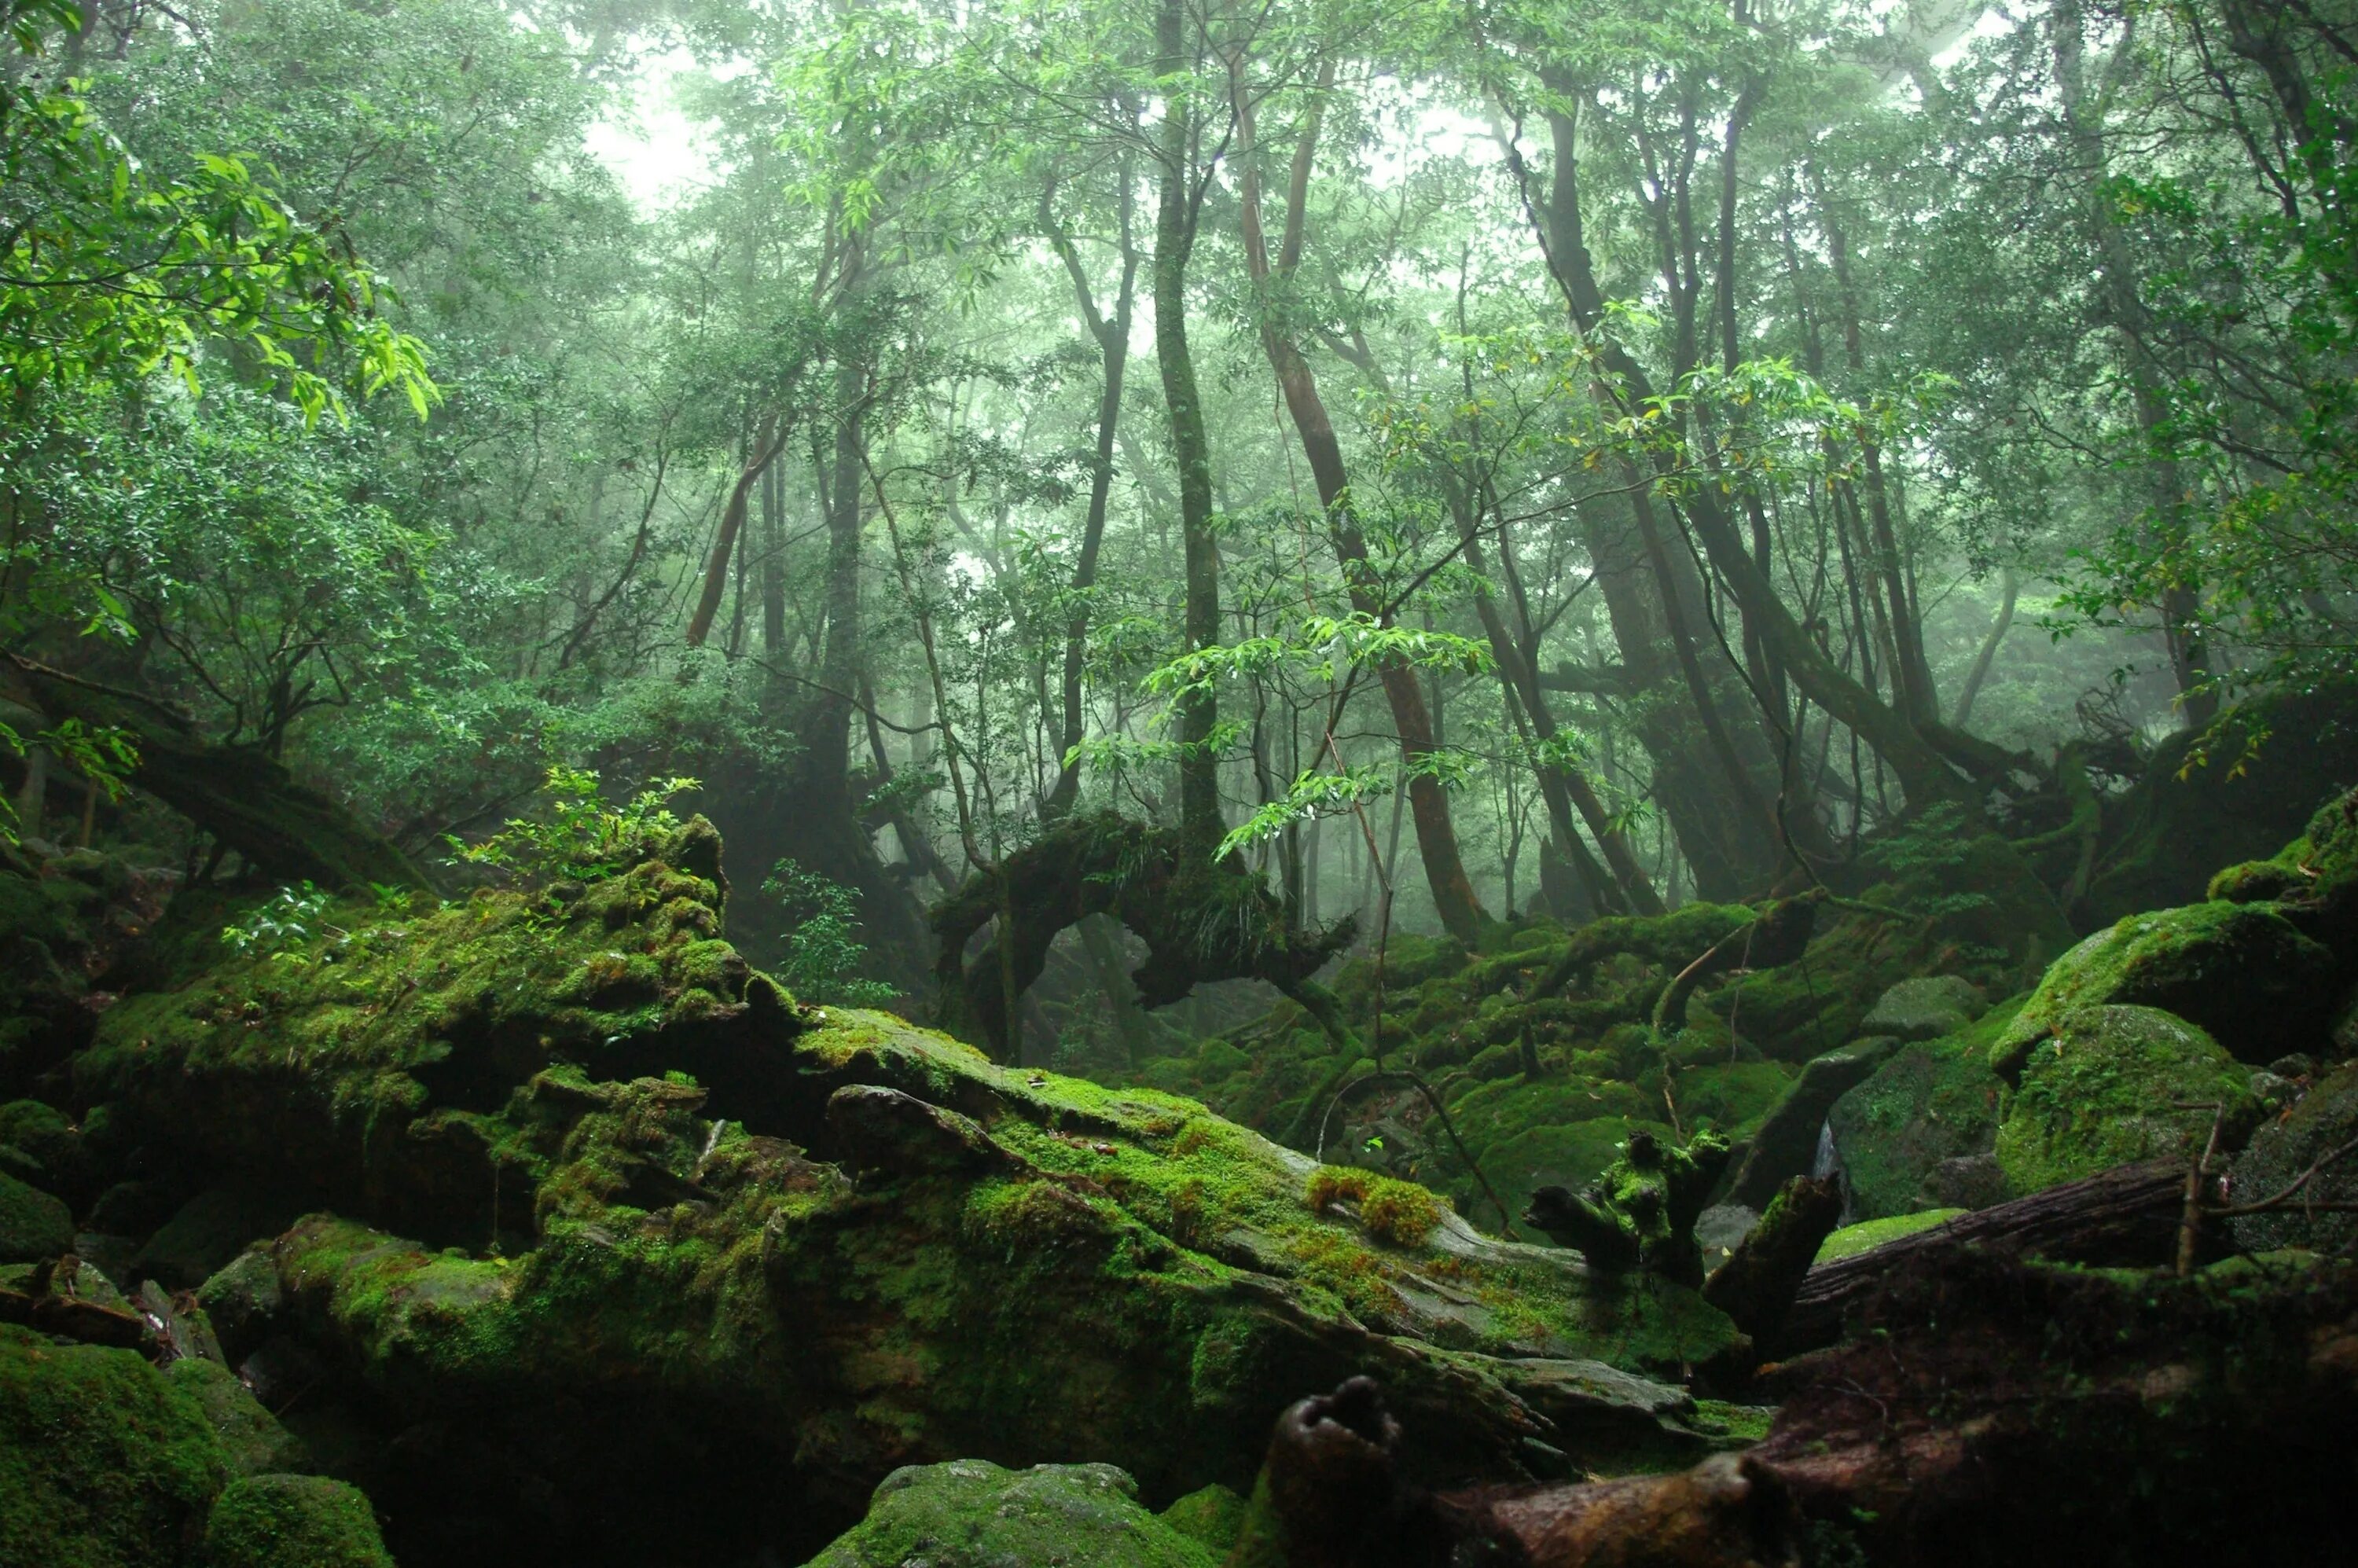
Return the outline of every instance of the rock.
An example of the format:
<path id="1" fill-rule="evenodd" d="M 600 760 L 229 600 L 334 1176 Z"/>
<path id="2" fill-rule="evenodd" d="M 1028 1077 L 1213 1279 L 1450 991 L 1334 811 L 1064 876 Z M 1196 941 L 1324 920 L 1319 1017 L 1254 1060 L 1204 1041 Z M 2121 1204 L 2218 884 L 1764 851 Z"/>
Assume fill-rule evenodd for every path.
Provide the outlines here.
<path id="1" fill-rule="evenodd" d="M 1949 1162 L 1985 1155 L 1994 1143 L 2005 1086 L 1986 1065 L 1986 1045 L 1972 1033 L 1901 1047 L 1863 1083 L 1841 1097 L 1828 1113 L 1827 1130 L 1848 1200 L 1846 1217 L 1855 1220 L 1882 1218 L 1938 1206 L 1932 1186 Z"/>
<path id="2" fill-rule="evenodd" d="M 1722 1264 L 1760 1219 L 1759 1211 L 1740 1204 L 1725 1203 L 1706 1207 L 1696 1220 L 1695 1234 L 1706 1274 Z"/>
<path id="3" fill-rule="evenodd" d="M 898 1174 L 977 1173 L 1014 1169 L 1019 1164 L 968 1118 L 890 1087 L 872 1085 L 849 1085 L 834 1092 L 827 1105 L 827 1122 L 854 1169 L 882 1171 Z"/>
<path id="4" fill-rule="evenodd" d="M 193 1288 L 213 1275 L 256 1240 L 266 1240 L 283 1231 L 297 1211 L 296 1206 L 241 1189 L 216 1187 L 193 1197 L 146 1242 L 133 1260 L 132 1272 L 136 1277 L 153 1277 L 173 1290 Z"/>
<path id="5" fill-rule="evenodd" d="M 1226 1563 L 1244 1525 L 1249 1507 L 1246 1499 L 1231 1489 L 1215 1483 L 1176 1499 L 1161 1516 L 1166 1525 L 1203 1545 L 1216 1563 Z"/>
<path id="6" fill-rule="evenodd" d="M 1924 1188 L 1938 1207 L 1976 1211 L 2004 1202 L 2009 1194 L 2005 1173 L 1994 1152 L 1947 1158 L 1936 1165 Z"/>
<path id="7" fill-rule="evenodd" d="M 1899 1038 L 1887 1035 L 1862 1040 L 1809 1060 L 1783 1098 L 1761 1123 L 1728 1191 L 1728 1201 L 1756 1211 L 1766 1206 L 1787 1179 L 1812 1173 L 1822 1128 L 1835 1101 L 1875 1072 L 1900 1045 Z M 1887 1000 L 1902 989 L 1893 988 Z"/>
<path id="8" fill-rule="evenodd" d="M 197 1292 L 197 1301 L 211 1322 L 231 1365 L 242 1363 L 269 1335 L 279 1315 L 283 1303 L 276 1270 L 266 1248 L 243 1252 L 208 1279 Z"/>
<path id="9" fill-rule="evenodd" d="M 2283 1191 L 2315 1162 L 2358 1138 L 2358 1063 L 2343 1065 L 2322 1078 L 2283 1119 L 2263 1126 L 2234 1164 L 2229 1186 L 2231 1203 L 2251 1205 Z M 2255 1252 L 2297 1246 L 2336 1253 L 2358 1236 L 2358 1214 L 2304 1211 L 2297 1206 L 2274 1212 L 2236 1217 L 2230 1223 L 2238 1246 Z M 2320 1171 L 2300 1191 L 2320 1202 L 2358 1203 L 2358 1154 L 2351 1154 Z"/>
<path id="10" fill-rule="evenodd" d="M 2331 1020 L 2337 969 L 2331 952 L 2307 935 L 2275 905 L 2212 902 L 2128 917 L 2082 941 L 2056 961 L 1991 1050 L 1991 1067 L 2011 1081 L 2034 1047 L 2073 1011 L 2093 1006 L 2138 1005 L 2169 1011 L 2204 1030 L 2238 1059 L 2259 1065 L 2291 1051 L 2312 1050 L 2325 1040 Z"/>
<path id="11" fill-rule="evenodd" d="M 242 1476 L 308 1468 L 308 1454 L 304 1444 L 288 1433 L 233 1373 L 215 1361 L 185 1356 L 164 1368 L 167 1380 L 194 1400 L 205 1418 L 231 1470 Z"/>
<path id="12" fill-rule="evenodd" d="M 183 1199 L 168 1184 L 151 1180 L 136 1179 L 114 1184 L 102 1193 L 86 1217 L 85 1228 L 91 1232 L 114 1237 L 145 1237 L 155 1231 L 177 1211 Z"/>
<path id="13" fill-rule="evenodd" d="M 1889 1035 L 1904 1042 L 1919 1042 L 1957 1033 L 1987 1011 L 1988 1001 L 1980 989 L 1960 976 L 1945 975 L 1905 979 L 1887 989 L 1861 1022 L 1860 1031 L 1865 1036 Z"/>
<path id="14" fill-rule="evenodd" d="M 394 1568 L 394 1560 L 386 1552 L 367 1498 L 352 1486 L 328 1477 L 294 1475 L 264 1475 L 233 1480 L 212 1505 L 198 1559 L 199 1568 Z"/>
<path id="15" fill-rule="evenodd" d="M 0 1105 L 0 1145 L 18 1151 L 33 1163 L 30 1171 L 19 1170 L 16 1173 L 64 1199 L 70 1207 L 86 1203 L 94 1195 L 89 1189 L 92 1165 L 80 1130 L 54 1108 L 37 1100 L 22 1099 Z"/>
<path id="16" fill-rule="evenodd" d="M 74 1232 L 70 1213 L 64 1201 L 0 1171 L 0 1263 L 30 1261 L 56 1258 L 72 1249 Z"/>
<path id="17" fill-rule="evenodd" d="M 182 1562 L 182 1552 L 232 1472 L 228 1459 L 197 1400 L 132 1350 L 54 1343 L 28 1330 L 0 1324 L 0 1562 L 11 1564 L 87 1564 L 93 1568 L 168 1568 Z"/>
<path id="18" fill-rule="evenodd" d="M 2223 1148 L 2239 1148 L 2259 1114 L 2245 1070 L 2202 1030 L 2170 1013 L 2151 1007 L 2105 1006 L 2068 1011 L 2055 1022 L 2053 1036 L 2034 1047 L 2021 1068 L 2021 1082 L 1996 1136 L 1995 1151 L 2011 1192 L 2027 1195 L 2118 1166 L 2152 1159 L 2196 1157 L 2209 1138 L 2216 1106 L 2224 1106 Z"/>
<path id="19" fill-rule="evenodd" d="M 916 1562 L 933 1568 L 1215 1568 L 1217 1561 L 1201 1541 L 1158 1518 L 1137 1501 L 1137 1485 L 1128 1474 L 1107 1464 L 1044 1465 L 1016 1472 L 977 1459 L 897 1469 L 876 1488 L 868 1518 L 814 1558 L 806 1568 L 901 1568 Z"/>

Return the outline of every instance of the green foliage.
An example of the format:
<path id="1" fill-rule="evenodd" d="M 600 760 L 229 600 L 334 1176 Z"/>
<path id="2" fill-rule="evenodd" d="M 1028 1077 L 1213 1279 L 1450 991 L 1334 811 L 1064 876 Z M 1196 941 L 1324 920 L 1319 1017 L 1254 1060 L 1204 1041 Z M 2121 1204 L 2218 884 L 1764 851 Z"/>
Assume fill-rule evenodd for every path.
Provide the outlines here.
<path id="1" fill-rule="evenodd" d="M 679 794 L 699 787 L 695 778 L 674 777 L 654 782 L 618 806 L 607 802 L 600 790 L 600 775 L 595 771 L 551 764 L 544 776 L 545 816 L 509 819 L 498 832 L 473 845 L 451 836 L 449 841 L 458 860 L 529 880 L 595 881 L 643 860 L 682 825 L 666 803 Z"/>
<path id="2" fill-rule="evenodd" d="M 335 932 L 337 928 L 324 925 L 320 919 L 332 903 L 332 895 L 307 880 L 295 887 L 283 888 L 240 920 L 223 926 L 220 939 L 232 952 L 253 957 L 287 957 L 289 949 L 307 944 L 321 930 Z"/>
<path id="3" fill-rule="evenodd" d="M 869 948 L 857 938 L 860 928 L 853 894 L 845 887 L 787 859 L 779 860 L 763 884 L 763 892 L 777 901 L 787 925 L 784 941 L 785 957 L 777 974 L 795 997 L 808 1002 L 874 1007 L 896 999 L 900 991 L 887 983 L 860 977 Z"/>

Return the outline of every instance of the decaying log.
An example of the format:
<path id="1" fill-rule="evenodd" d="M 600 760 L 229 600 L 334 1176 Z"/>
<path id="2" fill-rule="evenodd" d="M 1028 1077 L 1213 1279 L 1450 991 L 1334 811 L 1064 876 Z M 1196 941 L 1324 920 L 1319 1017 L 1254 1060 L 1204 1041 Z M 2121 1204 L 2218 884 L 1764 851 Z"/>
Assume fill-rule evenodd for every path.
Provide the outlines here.
<path id="1" fill-rule="evenodd" d="M 2158 1161 L 2132 1165 L 1986 1208 L 1809 1271 L 1773 1344 L 1780 1356 L 1832 1344 L 1841 1335 L 1844 1314 L 1860 1304 L 1903 1264 L 1971 1243 L 1993 1243 L 2056 1260 L 2096 1264 L 2160 1265 L 2172 1258 L 2181 1216 L 2186 1167 L 2182 1162 Z"/>

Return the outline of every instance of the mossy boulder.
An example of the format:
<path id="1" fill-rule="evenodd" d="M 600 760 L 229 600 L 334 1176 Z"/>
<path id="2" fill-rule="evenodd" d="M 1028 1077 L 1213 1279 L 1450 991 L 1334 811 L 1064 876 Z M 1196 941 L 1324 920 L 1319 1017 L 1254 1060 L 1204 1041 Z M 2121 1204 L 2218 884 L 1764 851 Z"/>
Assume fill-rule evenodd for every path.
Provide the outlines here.
<path id="1" fill-rule="evenodd" d="M 895 1470 L 877 1488 L 867 1519 L 812 1559 L 806 1568 L 904 1568 L 914 1562 L 938 1568 L 1216 1568 L 1219 1562 L 1202 1540 L 1157 1517 L 1138 1500 L 1137 1483 L 1122 1470 L 1103 1464 L 1043 1465 L 1018 1472 L 976 1459 Z"/>
<path id="2" fill-rule="evenodd" d="M 8 1150 L 22 1157 L 23 1164 L 13 1173 L 63 1198 L 71 1207 L 85 1205 L 94 1194 L 90 1190 L 94 1165 L 81 1130 L 56 1108 L 38 1100 L 21 1099 L 0 1105 L 0 1170 L 13 1165 Z"/>
<path id="3" fill-rule="evenodd" d="M 1869 1038 L 1811 1059 L 1759 1122 L 1739 1163 L 1726 1200 L 1755 1211 L 1765 1208 L 1788 1179 L 1813 1172 L 1823 1128 L 1835 1101 L 1868 1077 L 1898 1049 L 1900 1042 L 1894 1037 Z"/>
<path id="4" fill-rule="evenodd" d="M 1086 1455 L 1123 1465 L 1153 1500 L 1216 1483 L 1247 1485 L 1274 1415 L 1300 1392 L 1372 1374 L 1459 1474 L 1514 1474 L 1531 1439 L 1569 1453 L 1573 1439 L 1514 1382 L 1522 1357 L 1589 1357 L 1632 1368 L 1706 1361 L 1730 1343 L 1732 1325 L 1689 1290 L 1594 1274 L 1567 1252 L 1486 1238 L 1429 1193 L 1396 1181 L 1374 1201 L 1317 1212 L 1306 1198 L 1313 1163 L 1180 1098 L 996 1065 L 972 1048 L 886 1013 L 805 1008 L 720 950 L 718 883 L 666 865 L 657 857 L 557 894 L 493 892 L 391 923 L 364 909 L 263 962 L 244 956 L 110 1010 L 75 1081 L 114 1101 L 130 1134 L 219 1182 L 319 1206 L 269 1246 L 276 1303 L 249 1262 L 206 1295 L 256 1303 L 233 1337 L 275 1336 L 308 1347 L 328 1385 L 319 1395 L 417 1433 L 402 1451 L 436 1470 L 407 1495 L 372 1490 L 427 1558 L 462 1549 L 432 1499 L 497 1465 L 503 1489 L 552 1498 L 546 1549 L 660 1555 L 665 1541 L 790 1477 L 802 1504 L 774 1532 L 747 1521 L 744 1549 L 817 1547 L 794 1530 L 849 1522 L 893 1468 L 974 1457 L 1015 1466 Z"/>
<path id="5" fill-rule="evenodd" d="M 2315 1050 L 2326 1038 L 2331 1022 L 2338 968 L 2330 950 L 2307 935 L 2275 905 L 2212 902 L 2130 916 L 2082 941 L 2056 961 L 1992 1050 L 1991 1064 L 2002 1076 L 2012 1079 L 2035 1045 L 2072 1011 L 2094 1006 L 2133 1005 L 2163 1009 L 2201 1027 L 2240 1060 L 2262 1065 L 2291 1052 Z"/>
<path id="6" fill-rule="evenodd" d="M 1853 1218 L 1876 1220 L 1943 1206 L 1963 1195 L 1957 1180 L 1993 1148 L 2006 1087 L 1987 1064 L 1991 1040 L 2009 1025 L 2017 1004 L 2001 1005 L 1961 1034 L 1901 1046 L 1861 1083 L 1837 1098 L 1827 1113 L 1827 1125 Z"/>
<path id="7" fill-rule="evenodd" d="M 64 1568 L 163 1568 L 189 1562 L 213 1502 L 244 1463 L 282 1455 L 282 1449 L 250 1441 L 271 1419 L 220 1368 L 168 1375 L 133 1351 L 55 1342 L 24 1328 L 0 1325 L 0 1563 Z"/>
<path id="8" fill-rule="evenodd" d="M 27 1563 L 71 1563 L 94 1568 L 175 1563 L 227 1477 L 227 1467 L 192 1400 L 178 1396 L 143 1358 L 133 1352 L 55 1344 L 27 1330 L 0 1325 L 0 1561 Z"/>
<path id="9" fill-rule="evenodd" d="M 1858 1025 L 1865 1036 L 1890 1036 L 1905 1042 L 1923 1041 L 1956 1033 L 1987 1011 L 1987 1000 L 1979 988 L 1962 977 L 1946 975 L 1909 979 L 1887 989 Z"/>
<path id="10" fill-rule="evenodd" d="M 2061 1015 L 2050 1037 L 2030 1051 L 1994 1149 L 2011 1192 L 2020 1195 L 2136 1162 L 2164 1158 L 2190 1159 L 2201 1152 L 2220 1106 L 2226 1147 L 2237 1147 L 2250 1131 L 2259 1108 L 2249 1087 L 2250 1074 L 2201 1030 L 2170 1013 L 2148 1007 L 2110 1006 L 2082 1009 Z"/>
<path id="11" fill-rule="evenodd" d="M 323 1476 L 276 1474 L 233 1480 L 211 1507 L 196 1568 L 394 1568 L 367 1498 L 354 1487 Z"/>
<path id="12" fill-rule="evenodd" d="M 2358 1138 L 2358 1064 L 2347 1064 L 2326 1074 L 2284 1118 L 2263 1126 L 2234 1164 L 2230 1186 L 2233 1203 L 2252 1205 L 2279 1195 L 2318 1162 Z M 2344 1249 L 2358 1233 L 2358 1214 L 2308 1210 L 2297 1204 L 2273 1212 L 2238 1217 L 2231 1222 L 2237 1245 L 2255 1252 L 2296 1246 L 2331 1254 Z M 2345 1155 L 2311 1176 L 2299 1194 L 2320 1203 L 2358 1203 L 2358 1156 Z"/>
<path id="13" fill-rule="evenodd" d="M 72 1249 L 74 1233 L 70 1212 L 64 1201 L 0 1171 L 0 1263 L 31 1261 L 58 1256 Z"/>

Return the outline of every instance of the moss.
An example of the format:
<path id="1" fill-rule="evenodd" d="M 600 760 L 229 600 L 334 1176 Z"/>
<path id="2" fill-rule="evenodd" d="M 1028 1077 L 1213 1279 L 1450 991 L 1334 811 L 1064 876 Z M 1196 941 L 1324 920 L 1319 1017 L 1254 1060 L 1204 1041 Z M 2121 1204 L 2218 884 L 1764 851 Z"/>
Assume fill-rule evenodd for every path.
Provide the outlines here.
<path id="1" fill-rule="evenodd" d="M 1162 1512 L 1161 1519 L 1168 1526 L 1202 1545 L 1216 1562 L 1225 1562 L 1243 1529 L 1248 1509 L 1247 1499 L 1229 1488 L 1216 1483 L 1181 1497 Z"/>
<path id="2" fill-rule="evenodd" d="M 976 1459 L 896 1470 L 877 1489 L 867 1519 L 815 1557 L 807 1568 L 901 1568 L 920 1561 L 935 1568 L 1000 1568 L 1001 1564 L 1099 1565 L 1103 1568 L 1214 1568 L 1218 1560 L 1199 1538 L 1151 1513 L 1136 1500 L 1136 1484 L 1127 1474 L 1105 1465 L 1043 1465 L 1017 1472 Z"/>
<path id="3" fill-rule="evenodd" d="M 1422 1186 L 1360 1170 L 1322 1166 L 1310 1179 L 1305 1198 L 1313 1212 L 1322 1212 L 1339 1201 L 1348 1200 L 1358 1205 L 1360 1220 L 1372 1237 L 1395 1246 L 1412 1247 L 1422 1244 L 1440 1222 L 1444 1211 L 1442 1202 Z"/>
<path id="4" fill-rule="evenodd" d="M 2003 1107 L 2005 1086 L 1986 1064 L 1992 1044 L 2011 1025 L 2019 1000 L 2001 1004 L 1960 1034 L 1901 1047 L 1865 1081 L 1837 1098 L 1827 1117 L 1853 1214 L 1866 1219 L 1889 1218 L 1939 1205 L 1943 1165 L 1985 1154 L 1993 1146 Z"/>
<path id="5" fill-rule="evenodd" d="M 2284 1118 L 2261 1129 L 2234 1166 L 2231 1189 L 2235 1204 L 2257 1203 L 2282 1192 L 2313 1164 L 2358 1137 L 2358 1064 L 2346 1064 L 2326 1074 Z M 2298 1205 L 2275 1212 L 2239 1217 L 2232 1222 L 2237 1245 L 2257 1251 L 2302 1246 L 2330 1254 L 2343 1249 L 2358 1232 L 2358 1215 L 2306 1209 Z M 2319 1172 L 2301 1191 L 2320 1203 L 2358 1203 L 2358 1174 L 2346 1158 Z"/>
<path id="6" fill-rule="evenodd" d="M 2212 902 L 2129 917 L 2080 943 L 2055 962 L 1991 1053 L 1992 1066 L 2010 1078 L 2039 1041 L 2074 1010 L 2110 1004 L 2160 1008 L 2199 1025 L 2240 1059 L 2264 1064 L 2288 1052 L 2313 1047 L 2330 1024 L 2336 966 L 2329 950 L 2302 934 L 2276 905 Z"/>
<path id="7" fill-rule="evenodd" d="M 233 1481 L 212 1506 L 198 1560 L 201 1568 L 393 1568 L 393 1559 L 385 1550 L 368 1500 L 356 1487 L 326 1477 L 287 1475 L 267 1475 Z"/>
<path id="8" fill-rule="evenodd" d="M 1931 1227 L 1969 1211 L 1959 1208 L 1934 1208 L 1909 1214 L 1866 1221 L 1840 1228 L 1828 1237 L 1816 1254 L 1815 1263 L 1823 1264 L 1868 1251 L 1890 1242 Z"/>
<path id="9" fill-rule="evenodd" d="M 2012 1191 L 2025 1195 L 2132 1162 L 2158 1158 L 2189 1159 L 2201 1152 L 2213 1120 L 2212 1105 L 2223 1106 L 2229 1148 L 2248 1133 L 2259 1108 L 2249 1088 L 2249 1075 L 2202 1031 L 2175 1016 L 2153 1008 L 2112 1006 L 2067 1012 L 2056 1023 L 2054 1035 L 2033 1049 L 1996 1141 L 1996 1153 Z"/>
<path id="10" fill-rule="evenodd" d="M 0 1262 L 19 1262 L 56 1257 L 72 1249 L 74 1233 L 70 1213 L 65 1202 L 0 1171 Z"/>
<path id="11" fill-rule="evenodd" d="M 231 1470 L 242 1476 L 304 1468 L 308 1457 L 302 1443 L 292 1436 L 233 1372 L 215 1361 L 184 1356 L 164 1369 L 168 1381 L 192 1400 L 204 1417 Z"/>
<path id="12" fill-rule="evenodd" d="M 229 1465 L 197 1401 L 134 1352 L 51 1342 L 25 1329 L 0 1325 L 0 1562 L 60 1568 L 160 1568 L 179 1562 L 181 1550 L 230 1475 Z"/>

